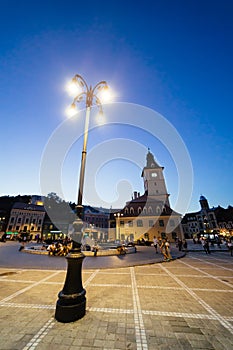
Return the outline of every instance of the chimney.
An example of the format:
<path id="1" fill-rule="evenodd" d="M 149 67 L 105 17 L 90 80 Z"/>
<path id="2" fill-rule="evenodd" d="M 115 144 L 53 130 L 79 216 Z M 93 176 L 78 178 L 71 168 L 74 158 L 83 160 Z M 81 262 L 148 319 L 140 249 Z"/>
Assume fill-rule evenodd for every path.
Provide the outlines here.
<path id="1" fill-rule="evenodd" d="M 137 199 L 137 191 L 134 191 L 134 199 Z"/>

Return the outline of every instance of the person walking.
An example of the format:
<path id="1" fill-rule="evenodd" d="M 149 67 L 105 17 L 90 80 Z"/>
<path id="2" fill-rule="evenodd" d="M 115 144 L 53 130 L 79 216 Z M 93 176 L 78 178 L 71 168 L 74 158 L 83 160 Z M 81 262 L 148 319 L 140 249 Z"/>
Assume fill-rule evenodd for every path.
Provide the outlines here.
<path id="1" fill-rule="evenodd" d="M 170 261 L 172 258 L 170 252 L 170 245 L 168 241 L 166 240 L 168 239 L 164 239 L 161 243 L 160 248 L 162 255 L 163 253 L 164 261 Z"/>
<path id="2" fill-rule="evenodd" d="M 178 239 L 178 247 L 179 251 L 181 251 L 183 246 L 183 243 L 181 239 Z"/>
<path id="3" fill-rule="evenodd" d="M 155 235 L 153 239 L 153 244 L 156 251 L 156 255 L 158 252 L 158 240 Z"/>
<path id="4" fill-rule="evenodd" d="M 207 239 L 203 237 L 201 242 L 204 250 L 206 253 L 206 254 L 210 254 L 209 243 L 208 239 Z"/>
<path id="5" fill-rule="evenodd" d="M 165 242 L 165 247 L 166 261 L 170 261 L 172 258 L 170 251 L 170 244 L 167 240 L 167 238 Z"/>
<path id="6" fill-rule="evenodd" d="M 183 241 L 183 247 L 186 252 L 187 252 L 187 242 L 185 238 Z"/>

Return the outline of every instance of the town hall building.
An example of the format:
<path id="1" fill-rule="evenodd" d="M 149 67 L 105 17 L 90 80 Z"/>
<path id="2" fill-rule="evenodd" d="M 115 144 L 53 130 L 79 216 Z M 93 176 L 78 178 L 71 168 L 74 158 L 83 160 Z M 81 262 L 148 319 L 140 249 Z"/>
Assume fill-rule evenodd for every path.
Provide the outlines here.
<path id="1" fill-rule="evenodd" d="M 134 192 L 134 196 L 131 201 L 127 202 L 124 208 L 112 215 L 112 221 L 115 220 L 116 234 L 116 240 L 136 241 L 140 240 L 153 241 L 154 236 L 160 239 L 166 238 L 171 241 L 173 241 L 177 238 L 183 239 L 183 232 L 181 224 L 181 214 L 177 213 L 170 207 L 169 196 L 167 190 L 163 172 L 164 168 L 159 165 L 155 160 L 153 154 L 148 150 L 146 161 L 146 165 L 142 171 L 142 176 L 144 183 L 145 194 L 141 195 L 137 192 Z"/>

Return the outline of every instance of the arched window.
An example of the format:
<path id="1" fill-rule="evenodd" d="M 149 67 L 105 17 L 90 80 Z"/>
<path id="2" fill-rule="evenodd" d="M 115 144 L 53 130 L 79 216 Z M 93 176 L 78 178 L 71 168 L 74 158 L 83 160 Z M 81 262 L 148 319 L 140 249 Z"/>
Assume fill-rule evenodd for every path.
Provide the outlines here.
<path id="1" fill-rule="evenodd" d="M 125 214 L 128 214 L 129 212 L 128 208 L 125 208 Z"/>
<path id="2" fill-rule="evenodd" d="M 154 213 L 153 212 L 151 205 L 148 209 L 148 213 L 150 214 Z"/>
<path id="3" fill-rule="evenodd" d="M 134 214 L 134 208 L 132 206 L 130 209 L 130 214 Z"/>
<path id="4" fill-rule="evenodd" d="M 157 214 L 161 214 L 161 208 L 158 206 L 157 205 L 156 212 Z"/>
<path id="5" fill-rule="evenodd" d="M 138 207 L 138 213 L 139 215 L 142 211 L 142 208 L 140 207 Z"/>
<path id="6" fill-rule="evenodd" d="M 147 208 L 145 206 L 143 209 L 143 214 L 145 214 L 146 216 L 147 212 Z"/>

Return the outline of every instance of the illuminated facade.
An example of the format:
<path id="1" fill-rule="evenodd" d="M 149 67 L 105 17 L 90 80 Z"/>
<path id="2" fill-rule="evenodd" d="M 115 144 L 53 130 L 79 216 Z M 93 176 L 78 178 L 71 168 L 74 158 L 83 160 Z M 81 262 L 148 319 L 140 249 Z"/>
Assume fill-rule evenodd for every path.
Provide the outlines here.
<path id="1" fill-rule="evenodd" d="M 45 210 L 43 206 L 39 205 L 20 203 L 15 203 L 12 207 L 8 224 L 7 229 L 7 234 L 17 234 L 22 233 L 32 235 L 33 240 L 37 234 L 41 235 L 43 222 L 45 215 Z"/>
<path id="2" fill-rule="evenodd" d="M 113 214 L 111 219 L 115 218 L 115 235 L 117 240 L 135 241 L 142 240 L 152 241 L 155 235 L 158 239 L 162 238 L 166 238 L 172 241 L 178 238 L 183 239 L 183 232 L 181 224 L 181 215 L 170 208 L 169 198 L 163 173 L 164 168 L 158 165 L 154 158 L 153 154 L 148 150 L 146 166 L 142 169 L 142 174 L 145 192 L 141 197 L 139 193 L 134 192 L 134 196 L 131 201 L 127 202 L 123 209 Z"/>

